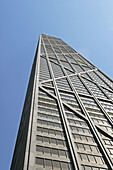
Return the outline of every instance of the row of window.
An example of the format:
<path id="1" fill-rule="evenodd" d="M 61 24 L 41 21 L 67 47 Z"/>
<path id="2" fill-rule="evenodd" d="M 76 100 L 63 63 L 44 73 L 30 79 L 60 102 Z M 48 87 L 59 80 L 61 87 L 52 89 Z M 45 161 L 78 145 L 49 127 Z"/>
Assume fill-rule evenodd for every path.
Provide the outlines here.
<path id="1" fill-rule="evenodd" d="M 48 99 L 52 99 L 51 100 L 53 99 L 49 97 L 46 93 L 41 91 L 40 89 L 38 95 L 42 97 L 44 97 Z"/>
<path id="2" fill-rule="evenodd" d="M 92 119 L 95 118 L 97 118 L 102 119 L 100 118 L 104 119 L 105 117 L 102 113 L 94 111 L 95 110 L 91 110 L 87 109 L 89 114 Z"/>
<path id="3" fill-rule="evenodd" d="M 93 122 L 96 123 L 107 125 L 109 124 L 105 119 L 101 120 L 103 119 L 92 118 Z"/>
<path id="4" fill-rule="evenodd" d="M 57 109 L 57 105 L 52 103 L 53 104 L 49 103 L 45 103 L 40 101 L 38 101 L 38 105 L 43 106 L 49 108 L 53 108 Z"/>
<path id="5" fill-rule="evenodd" d="M 76 125 L 83 126 L 87 126 L 87 124 L 85 122 L 76 120 L 70 119 L 68 119 L 69 123 L 72 123 Z"/>
<path id="6" fill-rule="evenodd" d="M 50 129 L 39 127 L 37 127 L 37 131 L 43 134 L 43 133 L 48 135 L 52 135 L 62 137 L 64 137 L 64 133 L 65 132 L 61 131 Z"/>
<path id="7" fill-rule="evenodd" d="M 58 128 L 62 128 L 62 125 L 63 124 L 54 122 L 43 120 L 38 119 L 37 122 L 37 123 L 42 125 L 45 126 L 49 126 Z"/>
<path id="8" fill-rule="evenodd" d="M 78 133 L 82 133 L 91 134 L 91 131 L 89 129 L 82 127 L 84 128 L 74 126 L 70 126 L 71 130 Z"/>
<path id="9" fill-rule="evenodd" d="M 43 112 L 52 113 L 58 115 L 59 115 L 59 114 L 58 110 L 56 110 L 52 108 L 52 109 L 41 107 L 39 105 L 38 110 Z"/>
<path id="10" fill-rule="evenodd" d="M 78 104 L 76 103 L 68 103 L 71 107 L 77 110 L 80 110 L 81 112 L 81 110 Z"/>
<path id="11" fill-rule="evenodd" d="M 91 143 L 94 144 L 95 142 L 94 138 L 90 135 L 91 136 L 86 136 L 86 134 L 82 135 L 83 134 L 77 134 L 73 133 L 73 136 L 76 141 L 87 142 L 91 144 Z"/>
<path id="12" fill-rule="evenodd" d="M 68 94 L 64 93 L 60 92 L 60 93 L 62 100 L 64 100 L 70 103 L 77 103 L 76 99 L 75 99 L 74 95 L 71 95 L 67 93 Z"/>
<path id="13" fill-rule="evenodd" d="M 60 92 L 61 97 L 66 98 L 70 99 L 68 100 L 73 100 L 71 99 L 75 100 L 75 98 L 74 94 L 64 93 L 65 92 Z"/>
<path id="14" fill-rule="evenodd" d="M 43 97 L 39 97 L 38 100 L 50 103 L 54 104 L 52 103 L 56 104 L 55 100 L 51 98 Z"/>
<path id="15" fill-rule="evenodd" d="M 92 152 L 92 154 L 96 153 L 100 153 L 100 152 L 97 146 L 94 146 L 80 143 L 75 143 L 76 148 L 87 152 Z"/>
<path id="16" fill-rule="evenodd" d="M 108 170 L 108 168 L 102 168 L 96 167 L 92 166 L 94 167 L 88 166 L 84 166 L 86 165 L 82 166 L 83 170 Z"/>
<path id="17" fill-rule="evenodd" d="M 36 138 L 38 142 L 40 142 L 53 145 L 57 145 L 62 147 L 67 146 L 67 145 L 66 141 L 59 139 L 51 138 L 43 136 L 41 136 L 37 135 L 37 138 Z"/>
<path id="18" fill-rule="evenodd" d="M 84 104 L 86 107 L 90 107 L 93 108 L 98 109 L 98 106 L 97 105 L 84 103 Z"/>
<path id="19" fill-rule="evenodd" d="M 113 112 L 113 109 L 104 107 L 105 110 L 109 112 L 109 111 L 112 112 Z"/>
<path id="20" fill-rule="evenodd" d="M 68 118 L 78 118 L 74 113 L 66 111 L 66 114 Z"/>
<path id="21" fill-rule="evenodd" d="M 39 158 L 36 158 L 36 165 L 37 163 L 38 167 L 43 168 L 45 168 L 57 170 L 72 170 L 75 168 L 73 168 L 71 163 L 64 162 L 52 160 Z"/>
<path id="22" fill-rule="evenodd" d="M 57 85 L 59 89 L 60 88 L 66 89 L 71 91 L 71 89 L 66 79 L 61 79 L 57 81 Z"/>
<path id="23" fill-rule="evenodd" d="M 84 161 L 98 164 L 105 164 L 105 163 L 102 157 L 100 156 L 91 155 L 85 154 L 79 154 L 81 161 Z"/>
<path id="24" fill-rule="evenodd" d="M 81 101 L 82 99 L 83 103 L 94 104 L 95 105 L 96 104 L 94 100 L 93 99 L 89 99 L 81 97 Z"/>
<path id="25" fill-rule="evenodd" d="M 112 127 L 104 126 L 105 125 L 100 125 L 100 128 L 101 126 L 103 130 L 108 131 L 111 133 L 112 131 L 113 133 L 113 131 Z"/>
<path id="26" fill-rule="evenodd" d="M 113 146 L 113 141 L 112 140 L 104 139 L 105 146 L 106 145 Z"/>
<path id="27" fill-rule="evenodd" d="M 42 113 L 38 113 L 37 115 L 42 118 L 52 119 L 55 120 L 60 121 L 61 120 L 58 116 L 60 115 L 56 116 L 55 116 L 47 114 Z"/>
<path id="28" fill-rule="evenodd" d="M 58 149 L 46 147 L 44 146 L 45 147 L 41 146 L 36 146 L 36 151 L 41 154 L 46 154 L 50 156 L 54 156 L 62 158 L 68 158 L 69 157 L 69 153 L 65 150 Z"/>

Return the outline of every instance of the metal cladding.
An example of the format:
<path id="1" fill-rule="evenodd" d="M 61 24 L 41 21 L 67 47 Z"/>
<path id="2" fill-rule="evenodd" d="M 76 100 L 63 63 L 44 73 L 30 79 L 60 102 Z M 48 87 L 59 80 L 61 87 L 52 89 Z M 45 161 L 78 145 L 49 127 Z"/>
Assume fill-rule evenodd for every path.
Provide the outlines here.
<path id="1" fill-rule="evenodd" d="M 16 143 L 12 162 L 11 166 L 11 170 L 83 170 L 113 170 L 113 81 L 101 71 L 82 56 L 63 41 L 61 39 L 42 34 L 41 33 L 40 37 L 31 73 L 21 120 Z"/>

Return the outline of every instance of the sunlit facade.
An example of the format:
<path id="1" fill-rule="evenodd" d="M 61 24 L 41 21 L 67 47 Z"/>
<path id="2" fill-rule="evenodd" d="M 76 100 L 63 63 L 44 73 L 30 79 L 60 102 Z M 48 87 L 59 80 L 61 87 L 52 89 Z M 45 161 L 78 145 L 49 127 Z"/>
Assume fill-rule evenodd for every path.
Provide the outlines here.
<path id="1" fill-rule="evenodd" d="M 113 170 L 113 128 L 112 130 L 113 122 L 113 81 L 96 67 L 87 60 L 63 41 L 61 39 L 41 34 L 40 37 L 30 77 L 29 83 L 22 115 L 13 157 L 11 166 L 11 170 L 88 170 Z"/>

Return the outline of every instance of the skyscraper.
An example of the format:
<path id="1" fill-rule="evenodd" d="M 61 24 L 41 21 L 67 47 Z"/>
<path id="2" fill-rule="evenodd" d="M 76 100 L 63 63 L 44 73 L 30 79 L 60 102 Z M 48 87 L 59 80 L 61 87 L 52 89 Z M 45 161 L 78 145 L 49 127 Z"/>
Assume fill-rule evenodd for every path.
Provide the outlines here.
<path id="1" fill-rule="evenodd" d="M 96 67 L 87 60 L 63 41 L 61 39 L 41 34 L 40 37 L 31 73 L 27 92 L 22 115 L 15 148 L 11 166 L 11 170 L 87 170 L 113 170 L 113 91 L 113 81 Z"/>

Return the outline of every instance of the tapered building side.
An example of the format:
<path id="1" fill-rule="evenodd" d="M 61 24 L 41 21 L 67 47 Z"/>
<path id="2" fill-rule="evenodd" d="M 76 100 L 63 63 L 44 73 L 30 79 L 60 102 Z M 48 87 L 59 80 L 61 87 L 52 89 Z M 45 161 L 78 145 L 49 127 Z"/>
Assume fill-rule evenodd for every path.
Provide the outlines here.
<path id="1" fill-rule="evenodd" d="M 87 170 L 113 170 L 113 91 L 113 81 L 96 67 L 87 60 L 63 41 L 61 39 L 41 34 L 40 37 L 31 73 L 27 92 L 22 115 L 14 152 L 11 166 L 11 170 Z"/>

